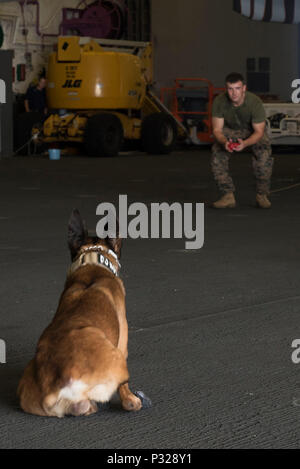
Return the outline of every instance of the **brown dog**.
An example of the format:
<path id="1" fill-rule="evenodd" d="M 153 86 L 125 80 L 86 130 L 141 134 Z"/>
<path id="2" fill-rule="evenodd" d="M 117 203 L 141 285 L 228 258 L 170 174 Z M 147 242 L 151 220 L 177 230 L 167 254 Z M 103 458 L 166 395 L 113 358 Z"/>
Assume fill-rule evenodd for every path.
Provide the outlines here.
<path id="1" fill-rule="evenodd" d="M 43 333 L 38 343 L 35 356 L 28 364 L 18 386 L 18 394 L 23 411 L 38 415 L 62 417 L 67 414 L 76 415 L 88 415 L 97 411 L 97 402 L 108 402 L 114 393 L 118 390 L 123 408 L 129 411 L 142 409 L 142 401 L 130 391 L 128 385 L 127 352 L 128 330 L 125 307 L 125 290 L 122 280 L 118 277 L 120 265 L 119 260 L 122 240 L 118 238 L 101 238 L 89 237 L 78 210 L 73 210 L 69 223 L 68 240 L 71 253 L 72 262 L 60 300 L 57 311 L 51 323 Z"/>

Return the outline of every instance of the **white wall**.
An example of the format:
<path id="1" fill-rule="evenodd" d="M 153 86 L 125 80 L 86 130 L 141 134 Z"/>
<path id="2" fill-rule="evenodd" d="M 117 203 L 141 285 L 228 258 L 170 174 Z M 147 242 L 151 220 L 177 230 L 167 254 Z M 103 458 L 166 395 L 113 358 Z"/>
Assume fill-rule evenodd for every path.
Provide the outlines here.
<path id="1" fill-rule="evenodd" d="M 37 34 L 36 28 L 37 20 L 37 8 L 33 5 L 27 5 L 25 8 L 25 24 L 28 31 L 27 42 L 22 32 L 24 21 L 19 3 L 15 2 L 0 2 L 0 22 L 4 32 L 4 41 L 2 49 L 10 49 L 14 51 L 13 65 L 22 64 L 27 64 L 26 69 L 26 82 L 21 82 L 15 81 L 13 88 L 15 92 L 20 93 L 25 92 L 30 82 L 37 78 L 37 74 L 42 70 L 43 66 L 47 65 L 49 52 L 53 51 L 53 44 L 57 43 L 57 38 L 47 37 L 42 41 L 41 35 Z M 62 7 L 77 7 L 79 0 L 43 0 L 38 2 L 40 6 L 39 15 L 39 26 L 41 34 L 58 34 L 59 26 L 62 20 Z M 25 54 L 27 50 L 31 55 L 32 67 L 26 60 Z"/>
<path id="2" fill-rule="evenodd" d="M 157 83 L 156 87 L 170 86 L 175 78 L 180 76 L 193 77 L 205 77 L 211 80 L 215 86 L 223 86 L 224 75 L 232 71 L 239 71 L 246 76 L 246 57 L 271 57 L 271 93 L 278 94 L 282 99 L 289 100 L 291 95 L 290 85 L 292 80 L 298 77 L 298 26 L 275 23 L 266 23 L 252 21 L 232 11 L 232 0 L 152 0 L 152 29 L 154 48 L 154 76 Z"/>

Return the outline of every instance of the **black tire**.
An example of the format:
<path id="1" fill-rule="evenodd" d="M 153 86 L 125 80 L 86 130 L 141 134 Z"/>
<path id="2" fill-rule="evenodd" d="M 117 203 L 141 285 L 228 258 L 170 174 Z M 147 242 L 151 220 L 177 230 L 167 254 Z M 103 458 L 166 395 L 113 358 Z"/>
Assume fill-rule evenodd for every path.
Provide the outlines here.
<path id="1" fill-rule="evenodd" d="M 153 114 L 146 116 L 144 120 L 142 121 L 141 138 L 143 150 L 151 154 L 169 154 L 174 148 L 177 137 L 177 128 L 175 122 L 169 115 L 162 113 L 153 113 Z"/>
<path id="2" fill-rule="evenodd" d="M 43 121 L 43 115 L 37 112 L 26 112 L 16 116 L 14 124 L 14 151 L 17 152 L 17 155 L 27 155 L 28 151 L 28 148 L 26 144 L 30 139 L 32 135 L 31 133 L 33 126 L 37 124 L 40 125 Z"/>
<path id="3" fill-rule="evenodd" d="M 123 128 L 119 119 L 116 115 L 108 113 L 101 113 L 90 117 L 88 119 L 85 131 L 85 146 L 88 156 L 116 156 L 121 149 L 123 138 Z"/>

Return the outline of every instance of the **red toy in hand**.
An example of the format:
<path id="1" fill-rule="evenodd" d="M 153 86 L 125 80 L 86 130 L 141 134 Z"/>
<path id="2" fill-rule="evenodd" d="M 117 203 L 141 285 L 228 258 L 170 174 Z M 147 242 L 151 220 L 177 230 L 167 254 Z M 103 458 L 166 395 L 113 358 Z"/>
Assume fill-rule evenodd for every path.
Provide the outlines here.
<path id="1" fill-rule="evenodd" d="M 240 143 L 239 142 L 232 140 L 233 141 L 229 141 L 228 148 L 233 151 L 236 150 L 234 149 L 240 145 Z"/>

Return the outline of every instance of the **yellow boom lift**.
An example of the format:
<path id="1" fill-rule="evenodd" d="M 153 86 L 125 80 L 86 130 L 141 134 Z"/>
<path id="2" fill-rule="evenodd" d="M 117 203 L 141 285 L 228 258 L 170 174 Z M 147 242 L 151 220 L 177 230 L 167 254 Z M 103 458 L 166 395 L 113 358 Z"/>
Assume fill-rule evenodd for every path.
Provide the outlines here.
<path id="1" fill-rule="evenodd" d="M 178 128 L 182 131 L 182 125 L 150 90 L 152 82 L 152 43 L 123 41 L 101 40 L 97 42 L 88 38 L 81 38 L 77 36 L 63 36 L 58 39 L 57 51 L 50 54 L 48 68 L 47 102 L 50 114 L 39 131 L 42 141 L 47 143 L 62 142 L 83 142 L 87 154 L 91 156 L 112 156 L 118 154 L 124 140 L 141 140 L 144 151 L 155 154 L 169 153 L 173 148 L 176 141 Z"/>

